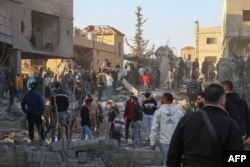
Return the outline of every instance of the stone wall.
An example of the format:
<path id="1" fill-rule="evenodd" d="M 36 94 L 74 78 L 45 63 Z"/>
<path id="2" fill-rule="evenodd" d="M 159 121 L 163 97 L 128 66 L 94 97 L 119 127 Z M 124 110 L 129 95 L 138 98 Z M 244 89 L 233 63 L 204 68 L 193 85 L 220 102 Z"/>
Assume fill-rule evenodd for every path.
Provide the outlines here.
<path id="1" fill-rule="evenodd" d="M 94 167 L 98 166 L 99 167 L 140 167 L 152 165 L 160 165 L 160 153 L 158 149 L 157 151 L 138 149 L 139 150 L 129 149 L 125 149 L 118 146 L 118 142 L 114 140 L 100 138 L 89 141 L 79 141 L 75 143 L 71 143 L 65 140 L 63 147 L 63 142 L 55 142 L 50 145 L 41 145 L 37 143 L 33 145 L 11 145 L 6 142 L 0 142 L 0 167 L 38 167 L 42 166 L 47 167 Z"/>

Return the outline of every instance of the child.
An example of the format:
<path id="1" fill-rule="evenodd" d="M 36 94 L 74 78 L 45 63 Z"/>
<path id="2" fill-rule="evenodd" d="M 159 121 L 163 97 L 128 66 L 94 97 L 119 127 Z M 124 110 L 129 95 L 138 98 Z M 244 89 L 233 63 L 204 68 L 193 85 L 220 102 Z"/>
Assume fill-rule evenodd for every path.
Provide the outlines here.
<path id="1" fill-rule="evenodd" d="M 113 116 L 113 118 L 114 118 L 111 124 L 111 128 L 112 134 L 111 132 L 112 138 L 113 139 L 114 139 L 118 141 L 118 142 L 120 146 L 121 140 L 121 135 L 124 130 L 125 126 L 124 118 L 122 116 L 119 112 L 119 109 L 115 107 L 114 107 L 109 121 L 111 121 Z"/>
<path id="2" fill-rule="evenodd" d="M 134 96 L 132 97 L 133 99 L 134 104 L 133 111 L 133 125 L 134 141 L 134 147 L 137 148 L 141 148 L 142 146 L 142 144 L 141 129 L 143 116 L 142 111 L 142 107 L 139 105 L 138 98 Z"/>

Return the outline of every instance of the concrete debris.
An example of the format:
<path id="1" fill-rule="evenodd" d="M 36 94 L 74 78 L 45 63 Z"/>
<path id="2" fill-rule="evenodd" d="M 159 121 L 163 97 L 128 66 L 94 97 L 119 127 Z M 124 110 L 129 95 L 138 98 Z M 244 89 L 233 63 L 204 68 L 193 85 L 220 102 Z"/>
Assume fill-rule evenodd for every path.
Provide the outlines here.
<path id="1" fill-rule="evenodd" d="M 132 140 L 126 143 L 122 140 L 120 147 L 116 140 L 108 139 L 109 123 L 107 120 L 108 112 L 105 108 L 106 101 L 100 102 L 100 103 L 104 109 L 104 118 L 103 122 L 100 126 L 99 135 L 92 140 L 80 140 L 81 127 L 80 124 L 79 111 L 76 109 L 77 121 L 77 128 L 73 128 L 73 135 L 71 140 L 58 141 L 50 143 L 50 134 L 47 135 L 45 142 L 40 142 L 39 137 L 37 132 L 35 132 L 35 140 L 31 142 L 28 135 L 26 118 L 21 109 L 20 102 L 15 102 L 13 106 L 9 107 L 9 101 L 5 99 L 0 100 L 1 105 L 0 112 L 0 167 L 11 167 L 15 166 L 20 167 L 66 167 L 118 167 L 138 167 L 160 165 L 160 152 L 158 148 L 153 152 L 150 148 L 150 143 L 143 141 L 143 147 L 139 149 L 134 149 Z M 181 92 L 173 93 L 175 101 L 173 102 L 181 108 L 185 109 L 187 104 L 186 101 L 186 94 Z M 114 96 L 115 102 L 121 113 L 124 111 L 124 105 L 129 95 L 124 96 L 122 101 L 117 101 L 123 95 L 119 94 Z M 152 96 L 159 102 L 163 92 L 159 89 L 152 92 Z M 137 96 L 140 103 L 141 103 L 145 100 L 144 93 L 146 92 L 139 92 Z M 76 108 L 77 104 L 73 104 L 72 108 Z M 49 106 L 45 107 L 49 110 Z"/>

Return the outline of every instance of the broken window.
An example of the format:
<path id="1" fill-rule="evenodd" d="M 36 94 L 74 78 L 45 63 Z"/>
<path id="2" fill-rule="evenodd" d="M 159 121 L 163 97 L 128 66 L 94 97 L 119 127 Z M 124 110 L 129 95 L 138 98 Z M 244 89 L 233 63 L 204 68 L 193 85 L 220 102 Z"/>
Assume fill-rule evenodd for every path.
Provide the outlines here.
<path id="1" fill-rule="evenodd" d="M 207 38 L 207 42 L 205 43 L 210 44 L 216 44 L 216 38 Z"/>
<path id="2" fill-rule="evenodd" d="M 243 10 L 243 21 L 245 22 L 246 21 L 250 21 L 250 10 Z"/>
<path id="3" fill-rule="evenodd" d="M 32 16 L 32 35 L 30 39 L 30 42 L 35 49 L 45 51 L 52 51 L 58 46 L 59 42 L 59 36 L 60 32 L 59 27 L 59 17 L 42 13 L 34 11 L 33 10 L 31 14 Z"/>

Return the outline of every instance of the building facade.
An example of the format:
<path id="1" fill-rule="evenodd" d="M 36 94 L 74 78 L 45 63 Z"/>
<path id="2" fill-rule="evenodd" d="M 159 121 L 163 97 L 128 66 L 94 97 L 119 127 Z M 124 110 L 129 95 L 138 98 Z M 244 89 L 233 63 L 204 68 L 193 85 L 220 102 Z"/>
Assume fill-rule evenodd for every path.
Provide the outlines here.
<path id="1" fill-rule="evenodd" d="M 92 26 L 92 25 L 80 30 L 75 30 L 75 36 L 73 37 L 74 51 L 74 59 L 77 63 L 82 65 L 84 69 L 91 70 L 97 70 L 102 67 L 103 68 L 109 68 L 114 69 L 118 64 L 121 68 L 123 63 L 124 49 L 123 51 L 124 45 L 124 34 L 112 27 L 108 26 Z"/>
<path id="2" fill-rule="evenodd" d="M 47 58 L 69 58 L 73 57 L 73 41 L 72 37 L 73 17 L 73 0 L 55 0 L 51 1 L 45 0 L 5 0 L 0 2 L 0 55 L 4 58 L 0 58 L 0 65 L 9 67 L 12 73 L 21 73 L 21 59 L 44 59 L 46 63 Z M 23 64 L 27 64 L 26 60 Z"/>
<path id="3" fill-rule="evenodd" d="M 240 56 L 240 55 L 245 57 L 250 55 L 250 1 L 248 0 L 243 0 L 239 1 L 235 0 L 226 0 L 224 1 L 223 14 L 223 29 L 222 33 L 223 43 L 223 57 L 231 57 L 234 55 Z"/>
<path id="4" fill-rule="evenodd" d="M 195 35 L 197 40 L 196 41 L 196 46 L 198 46 L 198 50 L 195 51 L 196 55 L 194 56 L 199 59 L 199 64 L 201 65 L 203 61 L 208 60 L 206 61 L 211 61 L 216 64 L 221 57 L 222 55 L 222 27 L 207 27 L 205 28 L 199 28 L 199 31 L 196 31 Z"/>

